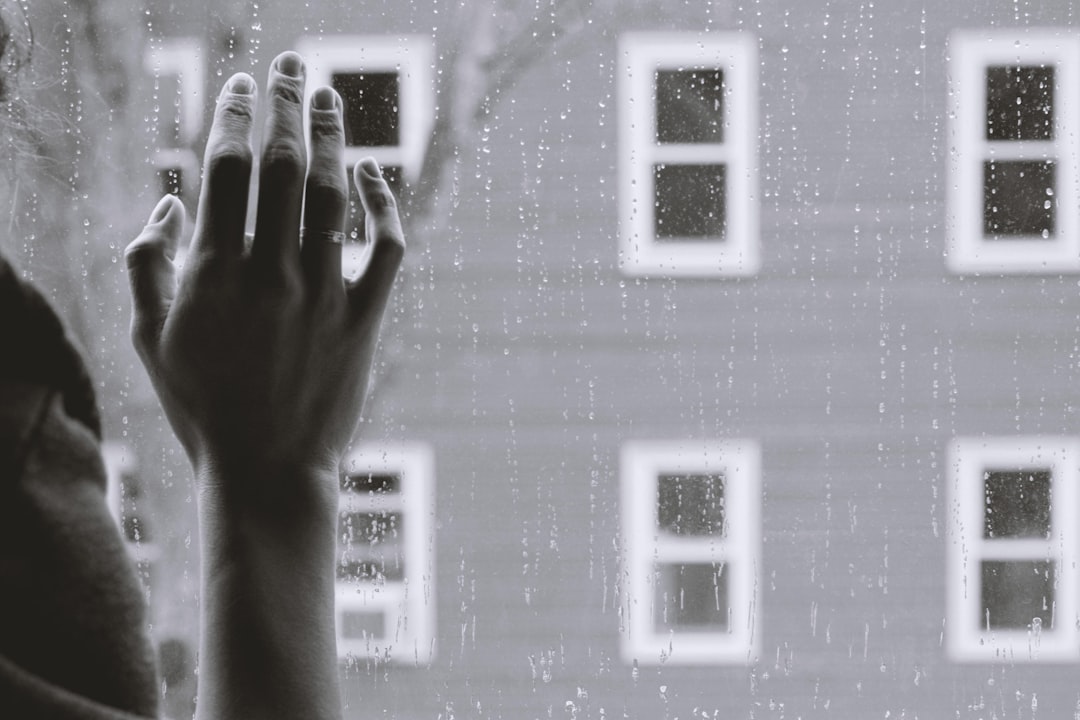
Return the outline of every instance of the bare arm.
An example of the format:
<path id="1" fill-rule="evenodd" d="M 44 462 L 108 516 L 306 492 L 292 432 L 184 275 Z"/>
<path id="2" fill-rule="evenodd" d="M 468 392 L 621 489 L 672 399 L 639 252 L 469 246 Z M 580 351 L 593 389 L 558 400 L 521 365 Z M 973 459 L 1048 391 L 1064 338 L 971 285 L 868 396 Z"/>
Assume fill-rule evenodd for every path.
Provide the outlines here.
<path id="1" fill-rule="evenodd" d="M 339 462 L 359 419 L 380 321 L 405 247 L 395 201 L 373 160 L 358 164 L 353 175 L 367 212 L 367 235 L 373 244 L 370 263 L 360 277 L 348 284 L 341 279 L 341 253 L 334 234 L 344 230 L 347 195 L 341 101 L 329 87 L 316 91 L 310 110 L 311 159 L 305 159 L 302 61 L 295 53 L 284 53 L 270 70 L 254 239 L 245 240 L 246 206 L 252 171 L 251 133 L 256 102 L 255 83 L 248 75 L 233 75 L 220 95 L 206 151 L 204 180 L 192 243 L 185 266 L 178 275 L 171 261 L 184 224 L 182 208 L 174 198 L 165 197 L 127 253 L 134 303 L 133 338 L 171 424 L 195 469 L 202 548 L 202 621 L 198 718 L 340 718 L 334 630 L 334 566 Z"/>

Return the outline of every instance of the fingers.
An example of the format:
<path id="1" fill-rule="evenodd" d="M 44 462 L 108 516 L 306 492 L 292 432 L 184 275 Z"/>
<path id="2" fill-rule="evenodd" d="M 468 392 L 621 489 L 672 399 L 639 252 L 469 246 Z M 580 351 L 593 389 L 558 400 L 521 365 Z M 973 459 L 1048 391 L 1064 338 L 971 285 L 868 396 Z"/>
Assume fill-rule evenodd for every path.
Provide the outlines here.
<path id="1" fill-rule="evenodd" d="M 366 233 L 372 244 L 370 259 L 363 273 L 349 288 L 351 302 L 369 312 L 373 310 L 378 318 L 388 298 L 405 250 L 404 236 L 395 199 L 381 173 L 376 162 L 371 158 L 366 158 L 354 167 L 354 177 L 366 215 Z"/>
<path id="2" fill-rule="evenodd" d="M 325 86 L 313 93 L 310 114 L 310 157 L 304 197 L 303 222 L 304 236 L 301 248 L 301 263 L 309 280 L 318 290 L 344 287 L 341 273 L 342 259 L 342 245 L 334 240 L 345 237 L 327 233 L 341 233 L 344 228 L 348 197 L 348 191 L 344 158 L 344 135 L 341 100 L 334 90 Z"/>
<path id="3" fill-rule="evenodd" d="M 204 178 L 200 196 L 196 230 L 192 245 L 192 253 L 237 256 L 243 251 L 248 192 L 252 165 L 251 132 L 256 103 L 254 80 L 248 74 L 238 73 L 230 78 L 219 95 L 204 157 Z"/>
<path id="4" fill-rule="evenodd" d="M 125 254 L 133 301 L 132 337 L 136 347 L 140 352 L 144 352 L 155 345 L 174 297 L 176 288 L 175 271 L 172 261 L 183 230 L 184 218 L 183 206 L 177 198 L 167 194 L 155 207 L 147 225 L 136 239 L 127 247 Z"/>
<path id="5" fill-rule="evenodd" d="M 306 152 L 303 133 L 304 68 L 302 59 L 294 52 L 286 52 L 278 56 L 269 72 L 266 103 L 268 112 L 260 167 L 258 204 L 254 245 L 251 258 L 263 266 L 288 272 L 298 262 L 300 217 L 306 167 Z"/>

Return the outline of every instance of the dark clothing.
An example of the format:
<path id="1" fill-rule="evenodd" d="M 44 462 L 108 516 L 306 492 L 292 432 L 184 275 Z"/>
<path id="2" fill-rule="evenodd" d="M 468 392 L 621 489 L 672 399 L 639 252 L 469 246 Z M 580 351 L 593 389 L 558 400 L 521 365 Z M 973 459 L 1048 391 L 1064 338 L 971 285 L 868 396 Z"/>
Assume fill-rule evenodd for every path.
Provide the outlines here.
<path id="1" fill-rule="evenodd" d="M 157 692 L 153 655 L 146 628 L 146 609 L 139 583 L 105 499 L 105 474 L 99 450 L 101 430 L 93 389 L 81 356 L 47 301 L 0 256 L 0 718 L 121 719 L 156 716 Z"/>

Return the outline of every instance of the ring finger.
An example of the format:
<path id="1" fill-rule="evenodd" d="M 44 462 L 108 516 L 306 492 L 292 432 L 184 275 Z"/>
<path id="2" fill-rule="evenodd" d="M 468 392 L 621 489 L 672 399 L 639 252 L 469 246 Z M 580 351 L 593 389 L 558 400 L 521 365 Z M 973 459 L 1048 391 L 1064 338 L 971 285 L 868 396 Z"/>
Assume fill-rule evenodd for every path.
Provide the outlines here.
<path id="1" fill-rule="evenodd" d="M 348 192 L 344 159 L 344 135 L 341 99 L 332 88 L 324 87 L 317 90 L 312 97 L 310 112 L 310 156 L 305 189 L 301 254 L 301 262 L 309 279 L 319 288 L 343 288 L 342 269 L 342 248 Z"/>

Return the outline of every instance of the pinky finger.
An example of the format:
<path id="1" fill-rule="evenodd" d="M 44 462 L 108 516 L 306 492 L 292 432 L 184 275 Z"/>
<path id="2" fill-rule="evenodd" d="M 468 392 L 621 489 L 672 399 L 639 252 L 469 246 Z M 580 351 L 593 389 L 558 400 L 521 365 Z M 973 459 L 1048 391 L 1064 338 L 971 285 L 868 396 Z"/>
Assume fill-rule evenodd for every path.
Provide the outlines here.
<path id="1" fill-rule="evenodd" d="M 366 215 L 366 232 L 371 241 L 371 254 L 365 270 L 349 287 L 350 300 L 362 314 L 371 312 L 380 313 L 388 298 L 404 254 L 405 246 L 404 235 L 395 199 L 373 158 L 366 158 L 355 166 L 353 175 Z"/>

